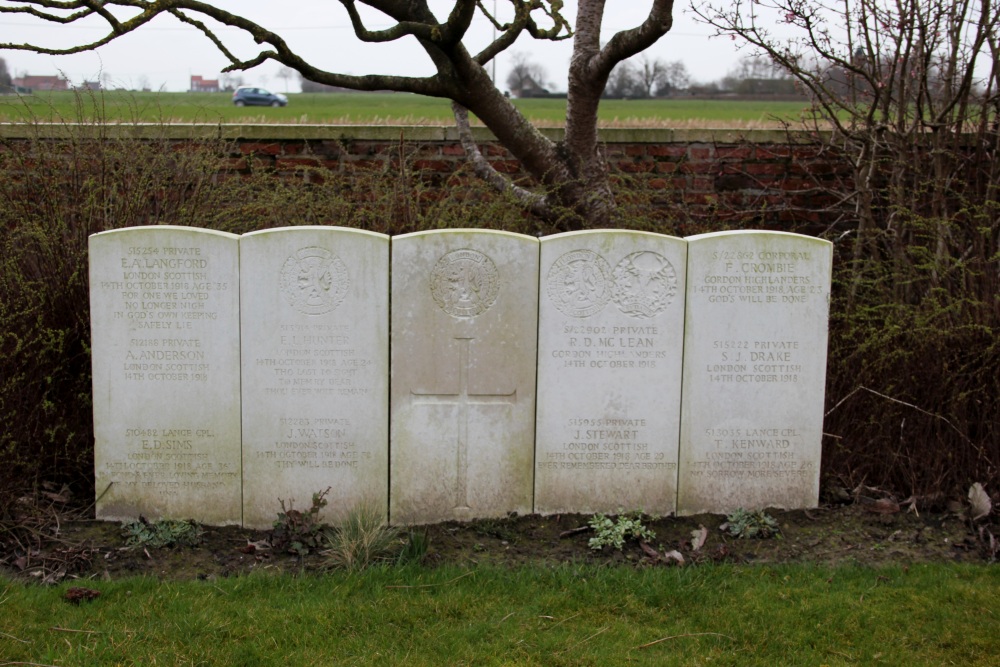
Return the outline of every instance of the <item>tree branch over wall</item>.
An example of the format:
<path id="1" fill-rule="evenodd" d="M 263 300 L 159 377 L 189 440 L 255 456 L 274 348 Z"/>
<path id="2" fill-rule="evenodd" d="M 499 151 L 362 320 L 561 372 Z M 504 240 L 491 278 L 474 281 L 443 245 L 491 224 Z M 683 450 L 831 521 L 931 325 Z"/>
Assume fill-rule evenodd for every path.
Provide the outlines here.
<path id="1" fill-rule="evenodd" d="M 504 0 L 512 20 L 502 24 L 480 0 L 455 0 L 443 20 L 432 13 L 427 0 L 339 0 L 339 6 L 350 21 L 356 40 L 376 44 L 415 38 L 435 69 L 431 76 L 417 77 L 380 74 L 348 75 L 318 60 L 304 58 L 277 32 L 246 17 L 197 0 L 0 0 L 0 13 L 26 15 L 43 22 L 71 24 L 100 17 L 107 25 L 108 33 L 95 41 L 60 47 L 37 44 L 0 43 L 0 49 L 26 50 L 53 55 L 72 54 L 95 49 L 125 34 L 139 31 L 159 16 L 171 16 L 206 36 L 229 62 L 223 72 L 242 71 L 272 60 L 300 73 L 303 78 L 317 83 L 362 91 L 391 90 L 449 99 L 476 115 L 536 180 L 542 193 L 530 207 L 544 216 L 557 215 L 565 229 L 580 228 L 585 220 L 592 225 L 610 225 L 616 213 L 605 160 L 598 144 L 597 108 L 609 75 L 618 63 L 650 47 L 671 29 L 673 0 L 651 0 L 648 16 L 639 26 L 610 36 L 602 49 L 601 25 L 605 9 L 605 0 L 578 0 L 575 29 L 571 28 L 563 0 Z M 557 41 L 574 37 L 574 54 L 570 65 L 565 140 L 557 143 L 543 136 L 493 82 L 484 67 L 525 35 L 537 40 Z M 470 53 L 464 41 L 477 14 L 484 16 L 498 31 L 494 40 L 475 54 Z M 480 168 L 484 160 L 466 135 L 469 158 L 491 184 L 525 195 L 498 174 Z M 237 29 L 260 47 L 248 54 L 240 51 L 218 26 Z M 370 30 L 359 6 L 378 11 L 392 22 L 387 28 Z"/>

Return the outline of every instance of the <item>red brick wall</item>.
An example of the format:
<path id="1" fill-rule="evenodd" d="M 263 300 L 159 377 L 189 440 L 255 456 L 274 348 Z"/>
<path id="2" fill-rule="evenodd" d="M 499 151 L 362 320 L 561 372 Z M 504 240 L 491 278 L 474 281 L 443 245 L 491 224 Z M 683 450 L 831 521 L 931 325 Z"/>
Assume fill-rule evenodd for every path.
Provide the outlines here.
<path id="1" fill-rule="evenodd" d="M 826 209 L 836 201 L 829 189 L 849 187 L 850 165 L 823 144 L 804 135 L 773 131 L 607 130 L 601 134 L 614 177 L 651 191 L 662 205 L 681 210 L 694 219 L 712 217 L 739 225 L 752 224 L 779 228 L 823 225 Z M 237 139 L 240 153 L 231 163 L 235 169 L 247 169 L 245 155 L 289 178 L 303 173 L 303 168 L 319 166 L 341 172 L 363 169 L 397 170 L 401 161 L 428 180 L 443 185 L 465 165 L 464 151 L 449 128 L 377 128 L 342 128 L 338 138 L 268 137 L 258 134 Z M 504 148 L 481 138 L 481 148 L 496 170 L 517 176 L 521 165 Z"/>
<path id="2" fill-rule="evenodd" d="M 850 165 L 816 138 L 799 133 L 765 130 L 722 130 L 612 129 L 600 133 L 614 178 L 627 181 L 629 187 L 646 189 L 650 202 L 693 220 L 711 219 L 740 226 L 821 230 L 836 198 L 829 191 L 849 189 Z M 232 140 L 234 148 L 228 162 L 230 171 L 238 173 L 252 167 L 272 169 L 284 178 L 310 178 L 312 168 L 319 167 L 341 173 L 373 169 L 397 173 L 402 163 L 430 186 L 453 187 L 465 163 L 464 153 L 453 128 L 435 127 L 260 125 L 252 126 L 152 126 L 144 132 L 127 126 L 122 130 L 139 139 L 164 135 L 177 143 L 205 138 Z M 484 130 L 475 130 L 483 152 L 498 171 L 517 176 L 521 165 Z M 0 125 L 0 142 L 17 143 L 29 130 Z M 65 126 L 54 126 L 48 131 L 54 139 L 66 135 Z M 558 141 L 562 130 L 544 130 Z"/>

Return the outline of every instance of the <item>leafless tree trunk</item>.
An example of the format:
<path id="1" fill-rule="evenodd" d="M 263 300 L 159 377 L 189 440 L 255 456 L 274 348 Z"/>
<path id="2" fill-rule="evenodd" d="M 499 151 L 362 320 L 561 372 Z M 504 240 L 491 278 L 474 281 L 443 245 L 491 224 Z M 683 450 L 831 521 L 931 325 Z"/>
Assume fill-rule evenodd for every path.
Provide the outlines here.
<path id="1" fill-rule="evenodd" d="M 246 70 L 270 59 L 299 72 L 310 81 L 357 90 L 396 90 L 449 99 L 475 114 L 538 182 L 538 210 L 558 219 L 564 229 L 611 224 L 617 211 L 597 133 L 597 107 L 609 74 L 616 64 L 648 48 L 671 29 L 673 0 L 651 0 L 648 16 L 639 26 L 617 33 L 601 47 L 601 29 L 606 0 L 578 0 L 575 31 L 564 17 L 562 0 L 508 0 L 515 17 L 502 25 L 480 0 L 456 0 L 447 18 L 440 21 L 431 11 L 426 0 L 339 0 L 352 23 L 357 40 L 378 44 L 408 37 L 416 38 L 435 68 L 435 75 L 423 78 L 385 75 L 352 76 L 326 69 L 296 53 L 278 33 L 243 17 L 198 0 L 105 0 L 0 0 L 0 13 L 59 23 L 71 23 L 99 18 L 107 22 L 108 35 L 92 42 L 53 49 L 39 45 L 0 43 L 0 49 L 19 49 L 51 54 L 67 54 L 93 49 L 143 27 L 158 15 L 169 14 L 204 34 L 231 61 L 227 71 Z M 570 68 L 565 139 L 558 143 L 543 136 L 495 85 L 484 66 L 523 35 L 550 40 L 574 38 Z M 483 15 L 497 27 L 497 38 L 477 54 L 469 53 L 463 40 L 475 15 Z M 206 19 L 246 32 L 260 47 L 259 52 L 243 58 L 229 49 L 221 31 L 214 30 Z M 357 8 L 359 4 L 378 10 L 394 22 L 388 29 L 369 30 Z"/>

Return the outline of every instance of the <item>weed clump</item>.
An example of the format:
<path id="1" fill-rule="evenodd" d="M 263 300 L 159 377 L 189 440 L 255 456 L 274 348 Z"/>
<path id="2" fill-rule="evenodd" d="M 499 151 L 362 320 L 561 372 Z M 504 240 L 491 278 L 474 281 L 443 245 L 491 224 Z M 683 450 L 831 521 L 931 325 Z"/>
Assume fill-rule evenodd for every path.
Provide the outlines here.
<path id="1" fill-rule="evenodd" d="M 122 534 L 125 538 L 126 547 L 133 548 L 156 548 L 176 546 L 195 546 L 201 542 L 204 531 L 198 524 L 190 520 L 162 520 L 151 522 L 140 516 L 138 520 L 122 523 Z"/>
<path id="2" fill-rule="evenodd" d="M 340 524 L 325 533 L 327 548 L 323 553 L 326 557 L 327 567 L 351 570 L 359 570 L 375 563 L 388 561 L 393 548 L 398 542 L 398 530 L 386 524 L 382 511 L 369 504 L 362 503 L 351 510 Z M 411 534 L 410 545 L 400 553 L 406 553 L 408 558 L 422 557 L 420 544 L 414 542 L 414 538 Z M 426 540 L 421 548 L 426 552 Z"/>
<path id="3" fill-rule="evenodd" d="M 289 499 L 287 507 L 284 500 L 279 500 L 281 508 L 271 534 L 271 544 L 273 548 L 300 556 L 304 556 L 320 548 L 323 544 L 323 525 L 319 519 L 319 513 L 329 503 L 324 497 L 331 491 L 329 486 L 326 490 L 313 493 L 310 508 L 305 512 L 294 509 L 294 501 Z"/>
<path id="4" fill-rule="evenodd" d="M 766 539 L 771 537 L 780 536 L 780 529 L 777 521 L 763 510 L 751 511 L 739 508 L 727 516 L 726 521 L 720 528 L 736 538 L 746 539 L 753 538 Z"/>
<path id="5" fill-rule="evenodd" d="M 649 542 L 655 539 L 655 533 L 642 523 L 643 514 L 640 509 L 626 514 L 619 510 L 619 514 L 615 520 L 600 513 L 595 514 L 587 523 L 596 535 L 587 542 L 591 549 L 598 550 L 606 546 L 613 546 L 618 552 L 622 550 L 626 541 L 630 539 Z"/>
<path id="6" fill-rule="evenodd" d="M 396 558 L 396 564 L 401 567 L 409 565 L 417 565 L 421 563 L 426 555 L 429 548 L 430 539 L 426 531 L 422 530 L 415 530 L 408 533 L 406 540 Z"/>

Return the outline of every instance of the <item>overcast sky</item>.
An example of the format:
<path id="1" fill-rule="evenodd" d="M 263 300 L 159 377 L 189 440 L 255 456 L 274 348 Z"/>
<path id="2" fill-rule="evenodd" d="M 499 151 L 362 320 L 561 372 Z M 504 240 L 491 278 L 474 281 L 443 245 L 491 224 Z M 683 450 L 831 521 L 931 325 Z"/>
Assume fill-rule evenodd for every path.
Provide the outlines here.
<path id="1" fill-rule="evenodd" d="M 48 56 L 19 51 L 0 51 L 13 76 L 63 73 L 75 84 L 107 75 L 112 87 L 137 88 L 144 84 L 168 91 L 187 91 L 191 74 L 215 79 L 227 62 L 208 39 L 192 28 L 167 15 L 97 50 L 70 56 Z M 301 55 L 322 69 L 352 74 L 386 73 L 420 76 L 432 73 L 426 57 L 412 39 L 388 44 L 363 45 L 355 39 L 343 5 L 327 0 L 221 0 L 212 3 L 243 15 L 281 34 Z M 711 29 L 694 21 L 683 2 L 677 2 L 673 29 L 646 53 L 655 59 L 684 61 L 694 81 L 707 82 L 724 77 L 740 56 L 729 39 L 711 38 Z M 94 41 L 107 32 L 102 21 L 65 25 L 47 23 L 28 16 L 0 14 L 0 42 L 29 43 L 58 48 Z M 550 43 L 523 38 L 497 60 L 496 77 L 504 82 L 514 53 L 525 53 L 544 66 L 556 90 L 565 90 L 565 76 L 571 49 L 570 42 Z M 613 0 L 608 2 L 604 24 L 605 35 L 640 24 L 648 11 L 649 0 Z M 271 61 L 243 75 L 246 82 L 285 91 L 286 81 L 276 76 L 280 65 Z M 241 39 L 240 32 L 224 28 L 218 32 L 223 41 L 242 58 L 255 54 L 251 40 Z M 479 16 L 470 31 L 469 48 L 475 52 L 493 36 L 490 23 Z M 367 25 L 373 29 L 391 25 L 384 16 L 374 13 L 367 15 Z M 447 0 L 429 0 L 440 19 L 453 4 Z M 576 0 L 566 0 L 567 16 L 575 15 Z M 498 0 L 502 20 L 507 2 Z M 293 82 L 288 89 L 297 90 Z"/>

